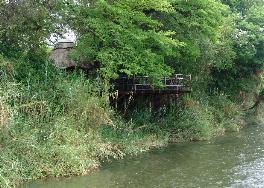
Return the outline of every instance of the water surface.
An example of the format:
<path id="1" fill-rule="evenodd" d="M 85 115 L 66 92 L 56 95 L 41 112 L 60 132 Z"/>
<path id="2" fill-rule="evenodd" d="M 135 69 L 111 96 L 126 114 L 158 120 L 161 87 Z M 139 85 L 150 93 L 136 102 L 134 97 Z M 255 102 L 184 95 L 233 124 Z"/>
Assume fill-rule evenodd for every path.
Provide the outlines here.
<path id="1" fill-rule="evenodd" d="M 101 167 L 100 171 L 96 172 L 89 176 L 79 177 L 68 179 L 59 180 L 39 181 L 22 186 L 22 188 L 142 188 L 172 188 L 176 187 L 183 188 L 205 188 L 232 187 L 236 188 L 245 187 L 249 187 L 264 188 L 264 126 L 256 125 L 252 125 L 238 133 L 234 133 L 206 142 L 188 143 L 184 144 L 172 145 L 167 148 L 153 151 L 136 157 L 129 157 L 125 159 L 105 164 Z"/>

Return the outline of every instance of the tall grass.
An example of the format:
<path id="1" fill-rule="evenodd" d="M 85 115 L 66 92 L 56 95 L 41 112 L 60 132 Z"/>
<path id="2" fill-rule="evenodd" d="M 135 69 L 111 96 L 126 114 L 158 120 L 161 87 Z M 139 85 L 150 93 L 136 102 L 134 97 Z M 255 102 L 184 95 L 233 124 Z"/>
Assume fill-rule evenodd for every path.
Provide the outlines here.
<path id="1" fill-rule="evenodd" d="M 69 74 L 63 71 L 57 70 L 48 62 L 40 64 L 33 64 L 25 62 L 10 62 L 1 57 L 0 104 L 0 130 L 0 187 L 12 187 L 23 182 L 41 178 L 67 176 L 86 174 L 100 165 L 100 161 L 113 158 L 120 158 L 127 154 L 136 154 L 149 149 L 154 146 L 165 145 L 164 141 L 153 134 L 144 134 L 137 132 L 132 133 L 126 130 L 127 123 L 115 114 L 108 104 L 108 87 L 98 78 L 87 78 L 87 76 L 77 72 Z"/>

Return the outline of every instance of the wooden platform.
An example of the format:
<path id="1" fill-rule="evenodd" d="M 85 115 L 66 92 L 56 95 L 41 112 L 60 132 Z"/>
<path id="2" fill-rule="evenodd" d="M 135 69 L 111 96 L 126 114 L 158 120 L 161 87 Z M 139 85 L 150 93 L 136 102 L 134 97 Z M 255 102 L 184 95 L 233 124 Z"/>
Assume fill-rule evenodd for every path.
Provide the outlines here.
<path id="1" fill-rule="evenodd" d="M 191 75 L 175 74 L 174 76 L 170 77 L 165 77 L 162 81 L 162 86 L 160 87 L 154 87 L 151 83 L 151 81 L 149 77 L 145 76 L 135 76 L 131 78 L 124 76 L 120 77 L 114 81 L 114 90 L 117 91 L 118 96 L 137 95 L 169 95 L 173 94 L 177 95 L 181 93 L 190 93 L 192 90 L 191 86 L 191 82 L 192 78 Z"/>

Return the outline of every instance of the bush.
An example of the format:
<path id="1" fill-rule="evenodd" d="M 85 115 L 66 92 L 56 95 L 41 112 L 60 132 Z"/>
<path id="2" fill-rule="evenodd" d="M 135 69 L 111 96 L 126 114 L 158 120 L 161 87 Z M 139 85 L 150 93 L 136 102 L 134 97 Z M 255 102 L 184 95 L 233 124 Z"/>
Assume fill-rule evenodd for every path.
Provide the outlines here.
<path id="1" fill-rule="evenodd" d="M 217 135 L 223 134 L 226 131 L 236 131 L 242 126 L 243 122 L 242 111 L 240 107 L 234 103 L 228 100 L 226 96 L 213 96 L 201 97 L 200 99 L 196 99 L 192 97 L 187 97 L 179 104 L 170 108 L 162 122 L 165 128 L 171 133 L 171 137 L 173 142 L 185 141 L 187 140 L 191 141 L 204 140 L 209 139 Z"/>

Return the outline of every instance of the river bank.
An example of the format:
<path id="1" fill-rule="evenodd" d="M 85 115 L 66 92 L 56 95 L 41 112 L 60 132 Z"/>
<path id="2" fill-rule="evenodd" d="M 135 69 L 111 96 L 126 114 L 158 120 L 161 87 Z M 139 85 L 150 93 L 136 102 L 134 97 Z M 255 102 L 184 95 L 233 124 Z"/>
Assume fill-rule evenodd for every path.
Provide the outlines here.
<path id="1" fill-rule="evenodd" d="M 223 134 L 227 131 L 237 131 L 243 127 L 243 121 L 244 113 L 240 106 L 222 95 L 200 97 L 193 95 L 182 97 L 180 102 L 155 113 L 143 108 L 135 109 L 125 118 L 109 106 L 108 95 L 109 88 L 94 78 L 89 78 L 78 72 L 70 74 L 56 69 L 49 64 L 43 64 L 41 68 L 36 68 L 27 63 L 14 67 L 10 62 L 2 60 L 2 70 L 5 70 L 5 77 L 1 80 L 0 93 L 1 101 L 0 106 L 1 114 L 0 151 L 0 187 L 13 187 L 19 184 L 39 179 L 65 177 L 89 174 L 100 166 L 101 162 L 113 159 L 120 159 L 129 155 L 136 155 L 154 148 L 166 147 L 170 142 L 174 143 L 207 140 Z M 30 74 L 25 74 L 24 69 L 30 70 Z"/>
<path id="2" fill-rule="evenodd" d="M 45 181 L 38 181 L 21 186 L 20 188 L 46 188 L 50 187 L 63 188 L 74 187 L 78 188 L 91 187 L 96 188 L 147 187 L 208 187 L 208 186 L 217 188 L 224 187 L 261 187 L 263 184 L 263 169 L 264 159 L 263 136 L 264 128 L 263 124 L 249 124 L 244 129 L 239 132 L 229 133 L 223 136 L 212 139 L 209 141 L 205 141 L 189 143 L 174 144 L 164 148 L 151 150 L 152 151 L 133 157 L 127 157 L 121 160 L 115 160 L 111 163 L 104 163 L 100 170 L 88 176 L 76 177 L 68 179 L 53 179 Z"/>

